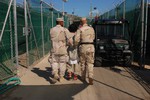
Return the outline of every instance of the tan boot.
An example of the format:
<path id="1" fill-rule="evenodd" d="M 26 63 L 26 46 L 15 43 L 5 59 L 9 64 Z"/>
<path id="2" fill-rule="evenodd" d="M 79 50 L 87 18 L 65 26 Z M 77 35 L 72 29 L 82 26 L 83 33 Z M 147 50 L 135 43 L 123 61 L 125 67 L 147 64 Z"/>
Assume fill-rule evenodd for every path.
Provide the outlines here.
<path id="1" fill-rule="evenodd" d="M 62 76 L 60 76 L 59 82 L 64 82 L 65 80 L 66 79 Z"/>
<path id="2" fill-rule="evenodd" d="M 89 78 L 89 85 L 93 85 L 93 79 L 91 78 Z"/>
<path id="3" fill-rule="evenodd" d="M 55 76 L 54 74 L 54 79 L 58 80 L 59 78 L 60 77 L 56 74 Z"/>
<path id="4" fill-rule="evenodd" d="M 51 83 L 54 84 L 59 80 L 59 76 L 56 74 L 55 74 L 53 79 L 52 77 Z"/>
<path id="5" fill-rule="evenodd" d="M 51 78 L 51 84 L 55 84 L 57 81 L 57 80 L 53 78 L 52 80 Z"/>

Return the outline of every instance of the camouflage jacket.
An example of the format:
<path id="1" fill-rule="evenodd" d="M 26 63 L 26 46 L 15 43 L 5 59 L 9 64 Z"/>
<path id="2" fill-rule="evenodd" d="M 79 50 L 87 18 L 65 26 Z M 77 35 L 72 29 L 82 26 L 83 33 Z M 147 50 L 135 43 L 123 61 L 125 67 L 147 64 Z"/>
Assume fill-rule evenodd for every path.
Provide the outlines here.
<path id="1" fill-rule="evenodd" d="M 67 54 L 67 46 L 66 46 L 68 41 L 70 37 L 70 31 L 69 33 L 68 29 L 65 28 L 60 25 L 57 25 L 51 29 L 50 32 L 50 36 L 52 44 L 51 53 L 60 55 L 64 55 Z"/>

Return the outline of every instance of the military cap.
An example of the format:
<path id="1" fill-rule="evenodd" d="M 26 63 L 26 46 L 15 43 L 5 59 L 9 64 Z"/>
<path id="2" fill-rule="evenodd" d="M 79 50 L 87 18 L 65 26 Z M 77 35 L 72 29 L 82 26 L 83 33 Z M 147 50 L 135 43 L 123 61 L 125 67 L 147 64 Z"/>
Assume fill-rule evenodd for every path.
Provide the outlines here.
<path id="1" fill-rule="evenodd" d="M 64 21 L 64 19 L 62 18 L 57 18 L 56 21 Z"/>

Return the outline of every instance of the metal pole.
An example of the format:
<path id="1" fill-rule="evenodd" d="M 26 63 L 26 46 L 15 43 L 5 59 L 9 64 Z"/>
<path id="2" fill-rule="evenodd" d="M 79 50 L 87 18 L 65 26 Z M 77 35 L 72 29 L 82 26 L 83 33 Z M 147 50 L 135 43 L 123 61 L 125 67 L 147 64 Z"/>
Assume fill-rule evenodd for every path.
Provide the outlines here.
<path id="1" fill-rule="evenodd" d="M 41 0 L 41 28 L 42 38 L 42 42 L 43 54 L 43 58 L 45 54 L 44 43 L 44 32 L 43 28 L 44 30 L 43 25 L 43 0 Z"/>
<path id="2" fill-rule="evenodd" d="M 12 29 L 12 24 L 11 17 L 11 13 L 10 11 L 9 17 L 9 21 L 10 33 L 10 42 L 11 54 L 11 63 L 13 66 L 13 60 L 14 62 L 13 55 L 13 38 L 12 34 L 13 36 Z"/>
<path id="3" fill-rule="evenodd" d="M 115 19 L 117 19 L 117 7 L 116 5 L 115 12 Z M 114 28 L 114 34 L 112 35 L 116 35 L 116 25 Z"/>
<path id="4" fill-rule="evenodd" d="M 125 19 L 126 11 L 126 3 L 125 5 L 126 1 L 127 0 L 124 0 L 123 9 L 123 19 Z M 125 30 L 125 25 L 123 23 L 123 36 L 124 38 Z"/>
<path id="5" fill-rule="evenodd" d="M 58 19 L 59 17 L 59 12 L 58 14 Z"/>
<path id="6" fill-rule="evenodd" d="M 19 64 L 18 61 L 18 41 L 17 28 L 17 15 L 16 4 L 16 0 L 14 0 L 14 10 L 13 8 L 14 14 L 14 28 L 15 42 L 15 52 L 16 58 L 15 56 L 16 62 L 16 66 L 17 68 Z"/>
<path id="7" fill-rule="evenodd" d="M 64 0 L 63 2 L 63 18 L 64 16 Z"/>
<path id="8" fill-rule="evenodd" d="M 107 13 L 107 17 L 109 20 L 109 9 Z"/>
<path id="9" fill-rule="evenodd" d="M 2 38 L 5 28 L 9 14 L 11 8 L 12 2 L 14 0 L 11 0 L 9 4 L 9 5 L 6 16 L 4 22 L 0 36 L 0 43 L 2 39 Z"/>
<path id="10" fill-rule="evenodd" d="M 51 12 L 52 14 L 52 27 L 54 27 L 54 17 L 53 19 L 54 15 L 53 17 L 53 11 Z"/>
<path id="11" fill-rule="evenodd" d="M 91 21 L 93 16 L 92 13 L 92 0 L 90 0 L 90 7 L 91 17 Z"/>
<path id="12" fill-rule="evenodd" d="M 28 45 L 29 47 L 28 42 L 28 24 L 27 11 L 27 4 L 26 0 L 24 0 L 24 9 L 25 23 L 25 28 L 26 42 L 26 55 L 27 59 L 26 64 L 27 62 L 27 68 L 29 65 L 29 50 Z"/>
<path id="13" fill-rule="evenodd" d="M 144 42 L 144 0 L 141 0 L 141 6 L 142 4 L 141 9 L 142 7 L 141 12 L 141 53 L 140 60 L 141 58 L 140 63 L 140 67 L 143 68 L 144 68 L 144 56 L 143 51 L 144 53 L 144 46 L 143 48 Z"/>
<path id="14" fill-rule="evenodd" d="M 106 35 L 108 35 L 109 31 L 109 26 L 107 26 L 107 30 Z M 107 19 L 109 19 L 109 11 L 108 9 L 107 15 Z"/>
<path id="15" fill-rule="evenodd" d="M 145 34 L 144 41 L 144 45 L 143 43 L 144 47 L 143 50 L 144 48 L 143 53 L 144 57 L 142 58 L 144 58 L 143 62 L 145 65 L 145 60 L 146 48 L 147 35 L 147 31 L 148 19 L 148 0 L 146 0 L 146 5 L 145 18 L 145 31 L 144 36 Z"/>

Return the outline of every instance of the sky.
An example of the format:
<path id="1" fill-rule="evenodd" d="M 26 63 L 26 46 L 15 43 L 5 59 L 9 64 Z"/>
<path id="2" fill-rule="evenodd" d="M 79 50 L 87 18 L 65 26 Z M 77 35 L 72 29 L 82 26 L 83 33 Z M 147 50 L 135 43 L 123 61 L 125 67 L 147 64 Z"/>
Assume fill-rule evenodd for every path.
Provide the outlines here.
<path id="1" fill-rule="evenodd" d="M 97 14 L 99 13 L 101 14 L 105 12 L 110 10 L 116 6 L 114 5 L 116 5 L 122 2 L 124 0 L 69 0 L 65 3 L 64 4 L 64 11 L 70 14 L 72 14 L 73 11 L 74 13 L 74 14 L 79 16 L 84 17 L 88 16 L 90 12 L 90 7 L 92 3 L 93 14 Z M 51 3 L 55 6 L 54 7 L 61 11 L 63 11 L 63 0 L 43 0 L 48 3 L 52 2 Z M 98 10 L 94 10 L 94 7 L 98 8 L 96 9 Z"/>
<path id="2" fill-rule="evenodd" d="M 70 14 L 72 14 L 73 11 L 74 13 L 74 14 L 82 17 L 86 17 L 89 16 L 90 10 L 91 3 L 92 5 L 93 15 L 100 14 L 102 14 L 114 8 L 115 8 L 116 5 L 119 4 L 125 0 L 67 0 L 66 4 L 65 2 L 64 5 L 64 11 Z M 58 11 L 63 11 L 63 0 L 42 0 L 44 1 L 48 3 L 48 4 L 52 3 L 56 9 L 60 10 Z M 16 0 L 19 2 L 23 2 L 25 0 Z M 98 8 L 96 9 L 98 10 L 94 10 L 94 7 Z M 150 3 L 150 0 L 147 1 Z"/>

